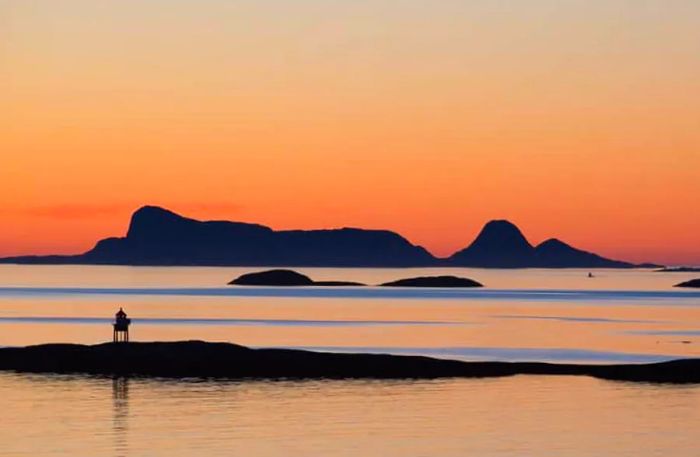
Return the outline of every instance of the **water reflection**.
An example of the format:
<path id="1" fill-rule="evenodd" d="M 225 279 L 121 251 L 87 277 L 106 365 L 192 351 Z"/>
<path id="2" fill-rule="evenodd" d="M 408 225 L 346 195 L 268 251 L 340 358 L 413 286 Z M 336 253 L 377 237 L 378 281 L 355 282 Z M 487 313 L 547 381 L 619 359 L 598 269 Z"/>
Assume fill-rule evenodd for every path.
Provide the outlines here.
<path id="1" fill-rule="evenodd" d="M 129 379 L 125 377 L 116 377 L 112 381 L 113 416 L 112 427 L 114 438 L 114 448 L 116 457 L 125 457 L 129 454 L 128 437 L 128 417 L 129 413 L 128 409 L 129 405 Z"/>
<path id="2" fill-rule="evenodd" d="M 259 457 L 304 457 L 320 455 L 331 457 L 403 455 L 407 457 L 438 456 L 617 455 L 684 457 L 697 454 L 697 425 L 700 420 L 700 387 L 602 381 L 585 377 L 521 376 L 493 379 L 456 379 L 425 381 L 249 381 L 227 382 L 208 380 L 188 381 L 44 375 L 22 375 L 0 372 L 0 400 L 4 415 L 0 435 L 0 457 L 118 457 L 136 455 L 164 457 L 249 455 Z"/>

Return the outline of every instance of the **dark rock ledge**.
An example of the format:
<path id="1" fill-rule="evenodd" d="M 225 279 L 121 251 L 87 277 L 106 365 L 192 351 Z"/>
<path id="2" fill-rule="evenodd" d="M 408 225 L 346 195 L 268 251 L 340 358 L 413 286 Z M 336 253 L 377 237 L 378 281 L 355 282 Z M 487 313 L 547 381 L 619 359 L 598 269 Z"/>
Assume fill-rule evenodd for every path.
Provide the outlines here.
<path id="1" fill-rule="evenodd" d="M 690 288 L 700 288 L 700 278 L 696 279 L 695 279 L 683 282 L 676 285 L 675 287 Z"/>
<path id="2" fill-rule="evenodd" d="M 95 345 L 51 344 L 14 348 L 0 348 L 0 369 L 21 372 L 79 373 L 116 376 L 190 377 L 279 379 L 284 378 L 311 378 L 315 379 L 370 378 L 381 379 L 462 377 L 467 378 L 508 376 L 520 374 L 541 375 L 583 375 L 612 380 L 670 383 L 700 383 L 700 359 L 688 359 L 649 364 L 589 365 L 536 363 L 465 362 L 416 356 L 396 356 L 392 355 L 328 353 L 286 349 L 253 349 L 233 344 L 196 341 L 154 342 L 108 343 Z"/>
<path id="3" fill-rule="evenodd" d="M 451 288 L 461 288 L 484 287 L 481 283 L 471 279 L 453 276 L 428 276 L 424 277 L 419 277 L 403 279 L 382 284 L 383 287 L 428 287 Z"/>
<path id="4" fill-rule="evenodd" d="M 315 281 L 307 276 L 292 270 L 280 269 L 263 271 L 244 274 L 227 283 L 230 285 L 255 286 L 364 286 L 360 283 L 347 281 Z"/>

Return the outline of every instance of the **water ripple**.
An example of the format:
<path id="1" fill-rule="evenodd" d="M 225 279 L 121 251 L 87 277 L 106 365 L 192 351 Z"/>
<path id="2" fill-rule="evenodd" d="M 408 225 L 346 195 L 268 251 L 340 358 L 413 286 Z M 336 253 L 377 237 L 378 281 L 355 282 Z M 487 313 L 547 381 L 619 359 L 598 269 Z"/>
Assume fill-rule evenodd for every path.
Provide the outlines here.
<path id="1" fill-rule="evenodd" d="M 0 296 L 91 295 L 192 296 L 231 297 L 298 297 L 321 298 L 372 298 L 395 299 L 427 299 L 491 300 L 550 301 L 650 301 L 657 305 L 660 300 L 674 299 L 679 304 L 700 306 L 700 291 L 583 290 L 511 289 L 450 289 L 428 288 L 334 287 L 325 288 L 315 287 L 231 287 L 209 288 L 101 288 L 79 287 L 0 287 Z"/>
<path id="2" fill-rule="evenodd" d="M 652 363 L 680 358 L 678 356 L 663 354 L 652 354 L 565 348 L 511 348 L 489 347 L 328 347 L 306 346 L 295 348 L 319 351 L 336 352 L 367 353 L 381 353 L 401 355 L 420 355 L 434 357 L 475 361 L 544 362 L 601 363 Z"/>
<path id="3" fill-rule="evenodd" d="M 383 320 L 304 320 L 282 319 L 242 319 L 220 318 L 134 318 L 131 322 L 152 325 L 216 325 L 239 326 L 320 326 L 327 327 L 364 326 L 446 325 L 464 325 L 475 324 L 470 322 L 450 321 Z M 111 323 L 113 319 L 97 317 L 62 317 L 40 316 L 11 316 L 7 317 L 0 317 L 0 323 L 26 323 L 103 325 Z"/>

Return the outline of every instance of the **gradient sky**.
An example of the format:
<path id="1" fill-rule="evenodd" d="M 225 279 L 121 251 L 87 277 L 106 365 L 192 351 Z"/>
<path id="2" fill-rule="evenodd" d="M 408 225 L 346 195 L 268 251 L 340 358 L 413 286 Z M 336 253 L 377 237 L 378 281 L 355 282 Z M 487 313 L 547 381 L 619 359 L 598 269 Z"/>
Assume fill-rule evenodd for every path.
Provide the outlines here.
<path id="1" fill-rule="evenodd" d="M 447 255 L 469 243 L 487 219 L 506 218 L 518 224 L 533 243 L 555 235 L 579 247 L 626 260 L 700 264 L 700 2 L 695 0 L 575 0 L 451 1 L 386 0 L 116 1 L 0 1 L 0 255 L 81 252 L 91 247 L 97 238 L 124 234 L 131 211 L 144 204 L 159 204 L 193 217 L 260 222 L 279 229 L 353 226 L 393 229 L 438 255 Z"/>

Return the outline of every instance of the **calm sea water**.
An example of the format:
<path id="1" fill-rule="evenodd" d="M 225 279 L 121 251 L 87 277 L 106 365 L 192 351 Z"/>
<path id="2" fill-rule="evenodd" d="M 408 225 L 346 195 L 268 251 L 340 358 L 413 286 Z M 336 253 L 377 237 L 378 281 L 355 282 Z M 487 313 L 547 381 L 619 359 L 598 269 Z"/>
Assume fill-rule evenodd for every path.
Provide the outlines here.
<path id="1" fill-rule="evenodd" d="M 0 347 L 52 342 L 97 343 L 111 338 L 110 320 L 120 306 L 133 318 L 132 339 L 143 341 L 193 339 L 234 342 L 257 347 L 301 347 L 321 350 L 408 353 L 469 360 L 530 360 L 592 363 L 641 362 L 700 356 L 700 293 L 671 287 L 695 275 L 597 269 L 591 279 L 581 270 L 373 269 L 296 269 L 318 280 L 343 279 L 373 284 L 417 275 L 454 274 L 475 278 L 489 287 L 478 290 L 347 288 L 231 288 L 224 284 L 250 268 L 154 268 L 0 265 Z M 582 378 L 520 376 L 493 380 L 248 382 L 178 381 L 0 373 L 0 400 L 3 418 L 0 430 L 0 456 L 42 455 L 147 456 L 208 455 L 404 455 L 409 456 L 496 455 L 697 455 L 697 426 L 700 422 L 700 387 L 633 384 Z"/>

